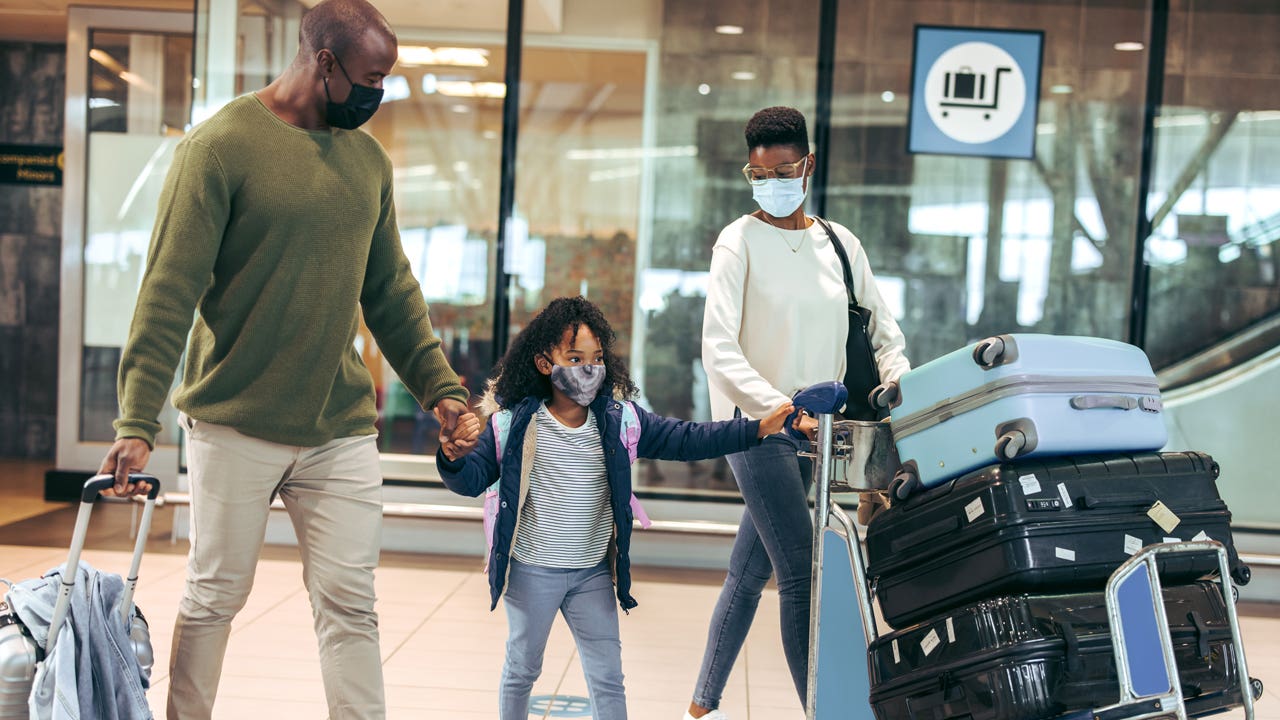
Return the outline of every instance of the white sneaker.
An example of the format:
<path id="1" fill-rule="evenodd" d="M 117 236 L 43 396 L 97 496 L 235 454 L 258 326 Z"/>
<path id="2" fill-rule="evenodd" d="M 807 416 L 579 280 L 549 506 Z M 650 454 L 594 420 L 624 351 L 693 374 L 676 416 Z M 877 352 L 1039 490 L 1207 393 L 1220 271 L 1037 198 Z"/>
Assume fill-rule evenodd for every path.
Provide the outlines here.
<path id="1" fill-rule="evenodd" d="M 686 711 L 683 720 L 728 720 L 728 716 L 722 711 L 717 709 L 711 711 L 700 719 L 694 718 L 690 713 Z"/>

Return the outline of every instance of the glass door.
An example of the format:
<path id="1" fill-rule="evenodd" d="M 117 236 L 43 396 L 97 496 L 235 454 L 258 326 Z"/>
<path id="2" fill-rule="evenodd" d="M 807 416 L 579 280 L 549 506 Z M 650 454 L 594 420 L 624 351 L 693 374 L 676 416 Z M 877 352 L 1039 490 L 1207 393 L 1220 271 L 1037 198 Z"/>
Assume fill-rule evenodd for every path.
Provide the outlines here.
<path id="1" fill-rule="evenodd" d="M 193 45 L 192 13 L 74 8 L 69 10 L 65 154 L 57 466 L 70 470 L 96 470 L 115 436 L 112 424 L 117 415 L 117 374 L 143 272 L 159 195 L 175 147 L 190 125 Z M 163 429 L 147 469 L 163 479 L 175 479 L 178 470 L 178 434 L 173 409 L 167 406 L 160 419 Z"/>

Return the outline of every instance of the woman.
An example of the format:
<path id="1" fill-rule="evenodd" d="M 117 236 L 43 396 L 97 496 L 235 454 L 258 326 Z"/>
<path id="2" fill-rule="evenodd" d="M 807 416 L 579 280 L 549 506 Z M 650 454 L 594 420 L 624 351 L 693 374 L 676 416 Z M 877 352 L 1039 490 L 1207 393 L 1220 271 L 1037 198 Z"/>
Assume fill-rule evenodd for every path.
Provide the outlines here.
<path id="1" fill-rule="evenodd" d="M 744 171 L 760 210 L 735 220 L 722 231 L 713 249 L 703 329 L 702 359 L 709 379 L 713 418 L 762 418 L 804 386 L 844 378 L 848 309 L 841 263 L 825 230 L 802 210 L 814 166 L 804 116 L 793 108 L 775 107 L 756 112 L 744 128 L 750 159 Z M 797 455 L 800 443 L 784 433 L 768 437 L 761 445 L 727 457 L 747 505 L 732 552 L 727 578 L 714 611 L 700 675 L 686 719 L 724 720 L 726 715 L 717 709 L 731 669 L 747 635 L 762 592 L 771 574 L 777 573 L 784 653 L 802 706 L 806 697 L 810 601 L 812 522 L 807 500 L 811 463 Z M 902 333 L 878 290 L 860 241 L 843 226 L 831 224 L 851 262 L 855 293 L 861 305 L 873 311 L 868 331 L 882 381 L 894 381 L 909 369 Z M 816 420 L 808 417 L 801 426 L 811 435 L 816 429 Z"/>

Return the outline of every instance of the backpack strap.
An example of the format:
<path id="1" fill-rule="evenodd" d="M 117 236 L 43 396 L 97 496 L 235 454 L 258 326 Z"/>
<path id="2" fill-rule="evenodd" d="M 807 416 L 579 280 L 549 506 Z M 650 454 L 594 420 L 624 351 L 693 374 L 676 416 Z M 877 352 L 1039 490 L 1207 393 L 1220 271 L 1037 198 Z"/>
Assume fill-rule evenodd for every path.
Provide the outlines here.
<path id="1" fill-rule="evenodd" d="M 500 503 L 499 498 L 499 480 L 487 488 L 483 497 L 483 529 L 487 546 L 485 558 L 485 568 L 487 573 L 488 566 L 493 544 L 493 535 Z M 503 456 L 503 451 L 510 428 L 513 413 L 504 409 L 494 413 L 490 418 L 490 422 L 493 432 L 496 459 L 500 470 Z"/>
<path id="2" fill-rule="evenodd" d="M 629 401 L 622 401 L 622 417 L 620 433 L 622 443 L 626 447 L 630 463 L 634 465 L 638 456 L 638 445 L 641 433 L 641 428 L 638 414 L 633 403 Z M 648 528 L 653 524 L 634 492 L 630 499 L 630 505 L 634 517 L 640 524 L 643 530 Z"/>

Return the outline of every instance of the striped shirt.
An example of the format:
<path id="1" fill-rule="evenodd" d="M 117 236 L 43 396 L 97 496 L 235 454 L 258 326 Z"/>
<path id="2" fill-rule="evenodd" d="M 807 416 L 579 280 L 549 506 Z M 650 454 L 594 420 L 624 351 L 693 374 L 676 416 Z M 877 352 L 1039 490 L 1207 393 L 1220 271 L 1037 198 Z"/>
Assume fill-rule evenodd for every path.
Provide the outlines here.
<path id="1" fill-rule="evenodd" d="M 588 412 L 586 422 L 579 428 L 568 428 L 554 417 L 544 403 L 536 413 L 536 449 L 527 497 L 521 507 L 512 555 L 518 562 L 545 567 L 573 569 L 593 567 L 605 557 L 613 529 L 608 482 L 600 434 L 594 413 Z"/>

